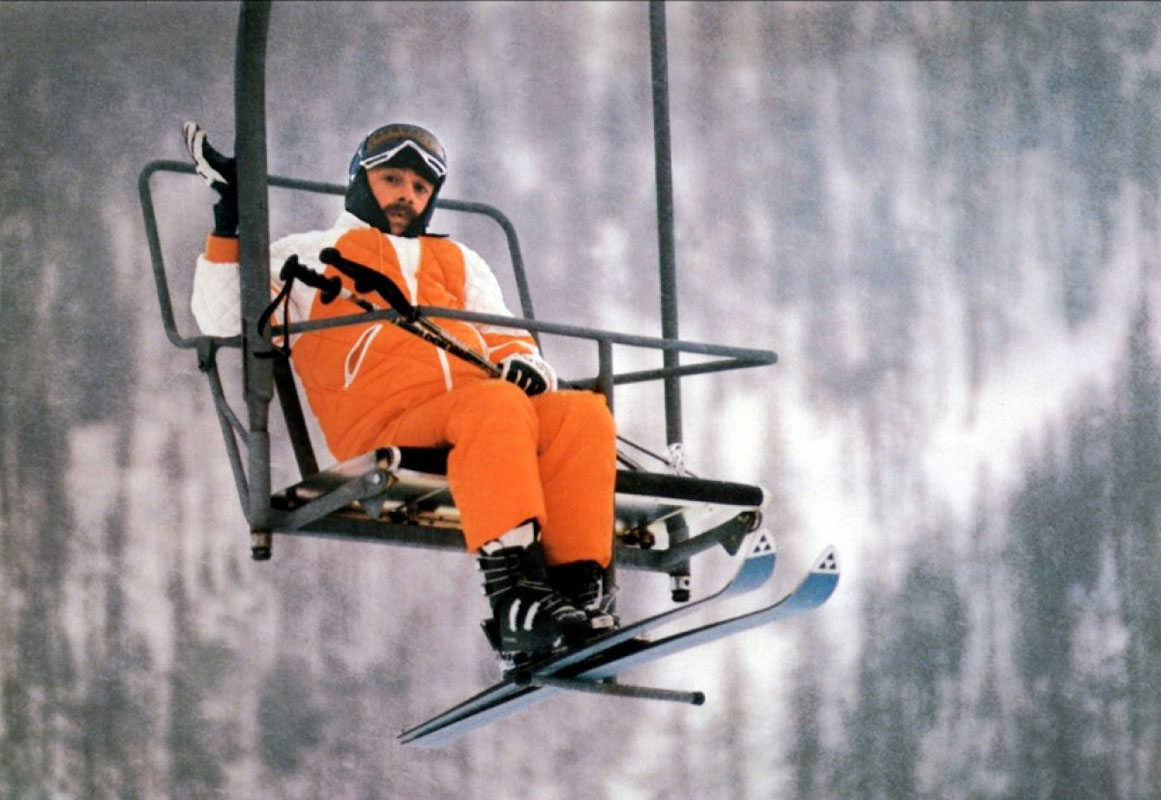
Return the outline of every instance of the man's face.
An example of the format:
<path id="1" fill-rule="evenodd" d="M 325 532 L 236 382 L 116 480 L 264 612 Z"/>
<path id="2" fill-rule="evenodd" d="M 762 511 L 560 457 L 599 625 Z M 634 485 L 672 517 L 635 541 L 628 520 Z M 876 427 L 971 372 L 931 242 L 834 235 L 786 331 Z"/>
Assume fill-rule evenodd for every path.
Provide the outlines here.
<path id="1" fill-rule="evenodd" d="M 384 166 L 373 168 L 367 172 L 368 183 L 372 193 L 387 219 L 390 231 L 393 235 L 402 235 L 415 217 L 423 213 L 431 199 L 434 188 L 433 184 L 413 169 L 405 167 Z"/>

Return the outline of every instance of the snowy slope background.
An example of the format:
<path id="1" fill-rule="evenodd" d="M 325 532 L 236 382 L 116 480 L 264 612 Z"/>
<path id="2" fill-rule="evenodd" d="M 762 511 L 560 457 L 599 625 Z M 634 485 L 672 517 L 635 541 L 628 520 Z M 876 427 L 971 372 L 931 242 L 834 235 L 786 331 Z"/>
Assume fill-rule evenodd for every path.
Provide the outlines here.
<path id="1" fill-rule="evenodd" d="M 778 351 L 777 367 L 684 381 L 688 464 L 701 474 L 767 485 L 775 499 L 766 518 L 781 548 L 778 588 L 785 588 L 827 542 L 839 545 L 845 573 L 836 598 L 813 615 L 639 671 L 634 680 L 705 689 L 710 701 L 700 710 L 585 697 L 562 697 L 433 752 L 400 749 L 395 733 L 484 686 L 498 671 L 475 624 L 485 610 L 472 560 L 462 555 L 279 538 L 272 563 L 253 564 L 211 402 L 192 353 L 174 351 L 163 335 L 149 274 L 135 178 L 148 159 L 183 157 L 180 123 L 195 118 L 230 149 L 236 3 L 12 3 L 0 4 L 0 373 L 0 797 L 541 798 L 1149 798 L 1161 781 L 1161 453 L 1157 359 L 1161 26 L 1152 4 L 671 3 L 668 10 L 681 337 Z M 337 183 L 360 136 L 389 119 L 421 122 L 440 134 L 452 158 L 445 195 L 501 207 L 518 229 L 540 318 L 658 336 L 647 6 L 642 3 L 277 3 L 272 13 L 267 67 L 271 172 Z M 159 214 L 176 297 L 188 296 L 191 263 L 210 224 L 211 193 L 193 178 L 158 179 Z M 626 387 L 617 394 L 618 421 L 627 435 L 661 447 L 660 390 Z M 275 236 L 330 221 L 337 203 L 272 193 Z M 472 244 L 502 273 L 505 247 L 496 228 L 439 213 L 434 226 Z M 567 377 L 593 374 L 594 352 L 549 339 L 545 351 Z M 665 599 L 663 585 L 628 575 L 627 606 Z M 707 591 L 724 565 L 710 562 L 697 576 Z M 295 479 L 286 449 L 274 483 Z M 617 366 L 654 365 L 630 350 Z"/>

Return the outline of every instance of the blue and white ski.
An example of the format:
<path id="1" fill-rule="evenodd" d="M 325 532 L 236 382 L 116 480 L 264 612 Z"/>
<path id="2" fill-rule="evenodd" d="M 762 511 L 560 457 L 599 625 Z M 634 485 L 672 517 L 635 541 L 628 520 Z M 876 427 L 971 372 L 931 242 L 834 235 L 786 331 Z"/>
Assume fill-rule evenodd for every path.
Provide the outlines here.
<path id="1" fill-rule="evenodd" d="M 832 595 L 837 585 L 840 573 L 835 548 L 827 547 L 816 561 L 816 565 L 794 590 L 768 606 L 750 612 L 703 625 L 653 641 L 633 642 L 623 649 L 601 658 L 598 665 L 583 670 L 577 677 L 590 681 L 598 681 L 611 678 L 628 669 L 747 630 L 772 623 L 819 607 Z"/>
<path id="2" fill-rule="evenodd" d="M 513 678 L 418 727 L 401 735 L 402 742 L 425 747 L 441 746 L 463 734 L 547 699 L 564 690 L 562 685 L 536 685 L 537 678 L 565 678 L 575 689 L 586 685 L 594 687 L 630 668 L 740 632 L 817 608 L 831 596 L 839 580 L 839 569 L 834 548 L 827 548 L 819 557 L 814 568 L 795 589 L 774 603 L 754 611 L 700 626 L 653 641 L 619 638 L 617 643 L 604 648 L 581 648 L 590 651 L 565 654 L 548 667 L 534 668 L 520 680 Z M 720 599 L 720 594 L 706 599 L 710 601 Z M 671 616 L 663 622 L 671 622 L 675 617 Z M 647 627 L 658 628 L 662 622 Z"/>
<path id="3" fill-rule="evenodd" d="M 625 626 L 564 653 L 552 656 L 526 667 L 473 697 L 425 722 L 400 734 L 399 738 L 404 743 L 426 744 L 425 738 L 461 720 L 472 718 L 487 709 L 519 696 L 537 693 L 538 687 L 530 686 L 520 678 L 529 675 L 551 676 L 598 657 L 601 653 L 616 647 L 707 606 L 759 588 L 766 583 L 774 572 L 776 551 L 773 541 L 766 532 L 759 530 L 749 535 L 746 553 L 733 577 L 720 591 L 697 600 L 675 607 Z M 473 725 L 462 729 L 460 733 L 479 726 Z"/>

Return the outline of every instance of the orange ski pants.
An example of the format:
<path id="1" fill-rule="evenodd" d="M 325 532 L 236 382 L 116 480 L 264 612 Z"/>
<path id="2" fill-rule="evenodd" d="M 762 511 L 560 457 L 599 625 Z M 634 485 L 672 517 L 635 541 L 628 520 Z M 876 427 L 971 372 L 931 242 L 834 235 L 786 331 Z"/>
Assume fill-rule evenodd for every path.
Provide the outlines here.
<path id="1" fill-rule="evenodd" d="M 583 391 L 557 391 L 530 397 L 512 383 L 485 378 L 464 384 L 403 412 L 388 424 L 380 438 L 380 442 L 415 447 L 451 446 L 448 462 L 449 487 L 460 513 L 467 549 L 471 552 L 530 519 L 538 520 L 546 561 L 551 565 L 589 559 L 607 567 L 612 559 L 614 481 L 617 469 L 614 421 L 602 395 Z"/>

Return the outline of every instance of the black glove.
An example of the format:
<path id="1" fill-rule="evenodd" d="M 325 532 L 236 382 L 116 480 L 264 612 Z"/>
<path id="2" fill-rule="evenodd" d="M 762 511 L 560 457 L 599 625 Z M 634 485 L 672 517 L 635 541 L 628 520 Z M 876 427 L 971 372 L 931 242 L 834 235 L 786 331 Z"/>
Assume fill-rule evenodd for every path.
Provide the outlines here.
<path id="1" fill-rule="evenodd" d="M 216 150 L 208 143 L 205 131 L 194 122 L 186 122 L 183 126 L 186 147 L 193 160 L 196 171 L 220 197 L 214 208 L 215 224 L 214 235 L 218 236 L 237 237 L 238 215 L 236 168 L 235 159 L 224 156 Z"/>
<path id="2" fill-rule="evenodd" d="M 531 397 L 547 391 L 554 391 L 557 387 L 557 380 L 554 369 L 543 359 L 533 354 L 515 354 L 500 361 L 501 378 L 515 384 Z"/>

